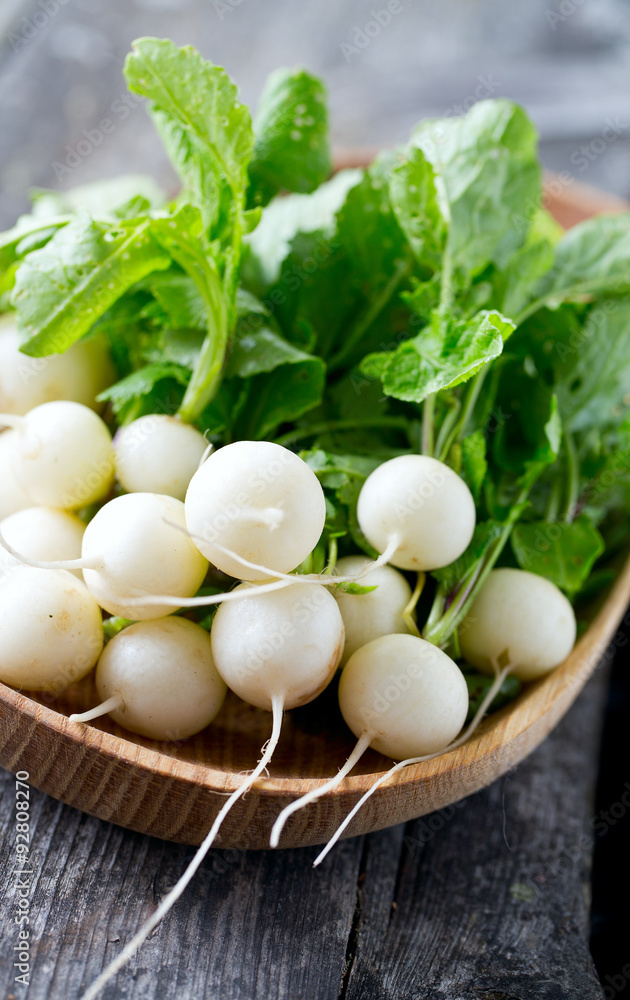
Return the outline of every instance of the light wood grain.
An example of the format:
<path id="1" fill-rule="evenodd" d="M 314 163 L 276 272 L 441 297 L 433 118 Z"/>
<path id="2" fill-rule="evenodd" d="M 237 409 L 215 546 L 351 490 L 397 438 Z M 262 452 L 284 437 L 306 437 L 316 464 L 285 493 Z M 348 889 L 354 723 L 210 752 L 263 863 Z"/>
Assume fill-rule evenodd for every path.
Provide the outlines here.
<path id="1" fill-rule="evenodd" d="M 68 723 L 68 715 L 96 703 L 91 677 L 51 701 L 50 696 L 29 697 L 0 684 L 0 763 L 10 771 L 27 770 L 32 785 L 79 809 L 132 830 L 187 844 L 200 843 L 228 793 L 237 788 L 240 772 L 253 768 L 270 731 L 270 716 L 229 696 L 216 722 L 202 734 L 180 743 L 160 743 L 133 736 L 106 719 L 92 726 Z M 465 746 L 426 763 L 407 768 L 381 787 L 348 829 L 346 837 L 381 829 L 442 808 L 491 783 L 534 750 L 563 716 L 607 650 L 630 598 L 630 562 L 629 558 L 605 602 L 565 663 L 550 675 L 527 687 L 517 701 L 489 718 Z M 228 814 L 216 844 L 221 847 L 260 849 L 267 847 L 271 825 L 283 807 L 337 771 L 354 743 L 338 712 L 334 691 L 327 691 L 314 711 L 309 707 L 287 714 L 270 773 Z M 306 846 L 325 842 L 367 788 L 392 762 L 370 751 L 335 792 L 295 815 L 286 826 L 282 847 Z M 549 200 L 552 211 L 565 224 L 572 224 L 600 210 L 618 211 L 619 200 L 573 188 L 560 190 Z M 365 156 L 353 153 L 346 162 L 361 162 Z"/>

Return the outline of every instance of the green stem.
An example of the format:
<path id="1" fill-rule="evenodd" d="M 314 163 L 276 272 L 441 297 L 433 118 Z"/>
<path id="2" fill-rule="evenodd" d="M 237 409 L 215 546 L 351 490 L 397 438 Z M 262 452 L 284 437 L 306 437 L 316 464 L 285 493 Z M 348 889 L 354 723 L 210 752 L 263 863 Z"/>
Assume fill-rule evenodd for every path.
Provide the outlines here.
<path id="1" fill-rule="evenodd" d="M 347 335 L 342 348 L 331 358 L 328 364 L 329 371 L 333 371 L 341 367 L 346 363 L 347 359 L 372 324 L 388 303 L 404 277 L 409 273 L 410 265 L 406 262 L 398 262 L 395 272 L 383 288 L 373 299 L 366 310 L 358 319 Z"/>
<path id="2" fill-rule="evenodd" d="M 108 642 L 124 629 L 133 624 L 135 621 L 116 616 L 113 616 L 103 621 L 103 631 L 105 639 L 105 642 Z"/>
<path id="3" fill-rule="evenodd" d="M 441 461 L 445 461 L 451 446 L 452 440 L 452 432 L 458 416 L 461 407 L 461 403 L 457 397 L 453 396 L 446 400 L 449 407 L 449 410 L 442 422 L 435 446 L 435 452 Z M 447 395 L 443 392 L 443 397 Z"/>
<path id="4" fill-rule="evenodd" d="M 420 571 L 417 575 L 416 585 L 408 603 L 403 610 L 403 618 L 409 630 L 410 634 L 420 637 L 420 632 L 417 625 L 414 612 L 423 590 L 426 582 L 426 574 Z"/>
<path id="5" fill-rule="evenodd" d="M 567 458 L 567 470 L 568 474 L 567 495 L 567 499 L 563 515 L 563 520 L 567 523 L 571 523 L 574 518 L 579 495 L 579 465 L 574 441 L 572 436 L 568 431 L 564 431 L 564 436 Z"/>
<path id="6" fill-rule="evenodd" d="M 444 606 L 447 595 L 441 582 L 436 590 L 428 618 L 423 630 L 423 635 L 433 630 L 441 619 L 444 612 Z"/>
<path id="7" fill-rule="evenodd" d="M 547 522 L 553 522 L 557 519 L 559 511 L 561 495 L 562 482 L 560 478 L 556 476 L 550 489 L 545 511 L 544 520 Z"/>
<path id="8" fill-rule="evenodd" d="M 277 443 L 285 446 L 312 436 L 316 436 L 331 431 L 344 430 L 367 427 L 389 427 L 404 430 L 408 428 L 409 421 L 404 417 L 384 417 L 358 421 L 354 420 L 339 420 L 320 423 L 301 428 L 297 428 L 281 436 L 274 439 Z"/>
<path id="9" fill-rule="evenodd" d="M 208 330 L 178 414 L 183 421 L 192 423 L 215 396 L 221 382 L 223 368 L 229 340 L 229 331 L 226 301 L 222 291 L 220 279 L 216 266 L 206 257 L 202 262 L 198 257 L 192 267 L 190 257 L 182 255 L 178 262 L 193 279 L 203 299 L 208 315 Z"/>
<path id="10" fill-rule="evenodd" d="M 328 563 L 323 573 L 329 575 L 333 573 L 337 563 L 338 557 L 338 545 L 337 536 L 332 536 L 329 541 L 328 558 Z"/>
<path id="11" fill-rule="evenodd" d="M 448 309 L 452 306 L 454 299 L 454 294 L 452 270 L 452 260 L 450 252 L 447 251 L 444 256 L 441 282 L 439 306 L 442 311 Z"/>
<path id="12" fill-rule="evenodd" d="M 424 400 L 422 420 L 422 454 L 429 456 L 433 456 L 434 452 L 434 426 L 435 404 L 435 393 L 428 395 Z"/>
<path id="13" fill-rule="evenodd" d="M 453 653 L 452 658 L 456 661 L 462 658 L 461 648 L 459 638 L 459 633 L 457 628 L 453 631 L 452 638 Z"/>
<path id="14" fill-rule="evenodd" d="M 466 429 L 473 412 L 486 376 L 489 369 L 489 365 L 484 365 L 480 370 L 469 382 L 467 386 L 460 418 L 441 448 L 437 448 L 437 454 L 441 461 L 445 461 L 454 442 L 459 441 L 464 437 Z"/>

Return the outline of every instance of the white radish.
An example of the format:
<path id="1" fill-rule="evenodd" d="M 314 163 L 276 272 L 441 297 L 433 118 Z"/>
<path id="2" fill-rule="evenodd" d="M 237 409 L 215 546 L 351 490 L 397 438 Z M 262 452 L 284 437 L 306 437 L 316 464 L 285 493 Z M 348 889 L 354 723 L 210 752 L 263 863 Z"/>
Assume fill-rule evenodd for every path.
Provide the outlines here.
<path id="1" fill-rule="evenodd" d="M 235 590 L 247 592 L 239 602 L 221 604 L 214 619 L 211 632 L 213 653 L 218 671 L 232 690 L 250 704 L 270 711 L 274 695 L 280 697 L 284 708 L 291 709 L 313 700 L 331 681 L 340 659 L 344 640 L 344 628 L 341 614 L 335 600 L 324 587 L 316 583 L 294 585 L 269 593 L 260 593 L 258 587 L 242 584 Z"/>
<path id="2" fill-rule="evenodd" d="M 101 508 L 87 526 L 83 540 L 81 564 L 86 585 L 102 607 L 112 615 L 138 620 L 160 618 L 180 607 L 178 599 L 193 596 L 202 584 L 209 564 L 186 534 L 184 504 L 169 496 L 147 493 L 132 493 L 115 498 Z M 150 595 L 166 593 L 172 596 L 173 603 L 168 607 L 150 602 Z M 141 598 L 143 603 L 127 603 L 125 598 Z"/>
<path id="3" fill-rule="evenodd" d="M 40 404 L 57 400 L 70 400 L 97 410 L 96 396 L 116 379 L 116 372 L 107 346 L 101 338 L 95 337 L 77 342 L 62 354 L 54 354 L 44 357 L 31 357 L 19 351 L 21 340 L 13 315 L 9 314 L 0 319 L 0 412 L 23 415 Z"/>
<path id="4" fill-rule="evenodd" d="M 576 635 L 576 620 L 571 604 L 558 588 L 543 577 L 519 569 L 501 568 L 490 573 L 458 632 L 462 653 L 468 661 L 482 671 L 495 674 L 495 678 L 472 721 L 463 734 L 446 748 L 451 750 L 465 742 L 473 733 L 510 673 L 525 682 L 542 676 L 559 665 L 572 650 Z M 378 778 L 350 812 L 313 864 L 318 865 L 327 854 L 371 795 L 394 773 L 404 767 L 425 760 L 428 756 L 416 756 L 402 761 Z M 346 721 L 352 726 L 350 719 L 356 707 L 351 698 Z M 335 778 L 323 789 L 328 791 Z M 340 702 L 343 695 L 340 683 Z M 360 658 L 362 650 L 354 655 Z"/>
<path id="5" fill-rule="evenodd" d="M 335 600 L 320 584 L 298 584 L 278 592 L 263 591 L 263 587 L 244 586 L 250 593 L 238 603 L 238 609 L 228 603 L 221 606 L 214 620 L 211 633 L 213 654 L 217 668 L 230 687 L 247 695 L 246 700 L 272 710 L 272 733 L 259 762 L 252 772 L 241 780 L 238 786 L 226 800 L 188 868 L 172 890 L 167 894 L 151 917 L 85 993 L 82 1000 L 94 1000 L 102 988 L 135 953 L 185 890 L 213 843 L 225 817 L 237 800 L 251 787 L 266 768 L 277 745 L 280 734 L 283 709 L 304 704 L 316 696 L 333 677 L 343 648 L 343 623 Z"/>
<path id="6" fill-rule="evenodd" d="M 50 571 L 18 566 L 0 578 L 0 681 L 21 689 L 59 692 L 86 675 L 96 664 L 103 646 L 102 616 L 97 603 L 84 586 L 71 573 L 61 570 Z"/>
<path id="7" fill-rule="evenodd" d="M 98 662 L 95 676 L 96 686 L 102 705 L 83 714 L 70 717 L 70 721 L 88 721 L 107 711 L 114 721 L 131 731 L 155 740 L 183 740 L 201 731 L 216 717 L 224 701 L 227 687 L 214 666 L 209 632 L 194 623 L 178 616 L 132 624 L 120 632 L 108 643 Z"/>
<path id="8" fill-rule="evenodd" d="M 462 654 L 468 662 L 483 672 L 491 672 L 493 663 L 507 659 L 510 663 L 510 672 L 522 681 L 532 680 L 547 673 L 559 665 L 571 653 L 576 637 L 576 620 L 572 606 L 563 593 L 550 581 L 538 575 L 518 569 L 501 568 L 492 571 L 484 583 L 459 631 Z"/>
<path id="9" fill-rule="evenodd" d="M 320 864 L 351 823 L 355 816 L 363 807 L 369 798 L 389 779 L 399 771 L 406 767 L 432 759 L 448 751 L 454 750 L 466 742 L 473 734 L 480 724 L 502 686 L 510 670 L 509 664 L 501 669 L 497 664 L 495 668 L 495 678 L 486 693 L 473 719 L 461 735 L 442 750 L 431 753 L 405 759 L 392 766 L 389 770 L 379 776 L 350 811 L 313 863 L 314 868 Z M 339 775 L 327 783 L 328 788 L 336 784 L 342 774 L 348 773 L 349 768 L 343 768 Z M 355 760 L 359 758 L 357 752 L 362 744 L 360 739 L 355 750 Z M 315 793 L 309 793 L 304 799 L 315 797 Z M 283 815 L 282 813 L 275 824 L 278 825 Z M 317 794 L 321 794 L 320 788 Z"/>
<path id="10" fill-rule="evenodd" d="M 378 552 L 388 554 L 387 561 L 403 570 L 428 571 L 449 565 L 463 553 L 472 539 L 476 517 L 474 500 L 466 484 L 449 466 L 429 456 L 408 454 L 394 458 L 377 467 L 367 478 L 359 495 L 357 513 L 359 524 L 365 536 Z"/>
<path id="11" fill-rule="evenodd" d="M 54 508 L 41 506 L 27 508 L 11 515 L 0 522 L 0 535 L 14 549 L 31 559 L 40 561 L 73 560 L 81 557 L 83 536 L 85 531 L 85 524 L 74 514 Z M 0 572 L 20 564 L 19 560 L 10 554 L 4 547 L 0 546 Z M 79 569 L 72 572 L 82 581 L 83 577 Z"/>
<path id="12" fill-rule="evenodd" d="M 1 520 L 18 511 L 32 506 L 33 500 L 17 481 L 13 472 L 13 453 L 16 443 L 17 436 L 15 431 L 11 430 L 0 431 L 0 520 Z"/>
<path id="13" fill-rule="evenodd" d="M 166 494 L 183 501 L 190 481 L 197 470 L 208 445 L 202 434 L 193 427 L 174 417 L 158 414 L 151 414 L 142 417 L 119 429 L 114 438 L 116 474 L 121 485 L 127 492 L 148 492 Z"/>
<path id="14" fill-rule="evenodd" d="M 468 709 L 468 691 L 462 671 L 447 654 L 426 640 L 410 635 L 397 634 L 377 638 L 354 653 L 342 672 L 339 687 L 339 704 L 345 721 L 357 738 L 369 735 L 371 746 L 379 752 L 395 759 L 440 752 L 455 738 L 463 726 Z"/>
<path id="15" fill-rule="evenodd" d="M 355 749 L 339 772 L 326 783 L 292 803 L 280 813 L 272 830 L 270 845 L 276 847 L 286 820 L 293 813 L 333 789 L 351 769 L 369 746 L 381 753 L 398 760 L 442 753 L 457 736 L 465 722 L 469 701 L 467 686 L 462 673 L 455 663 L 441 649 L 414 635 L 394 634 L 376 638 L 352 654 L 342 672 L 339 685 L 339 703 L 344 720 L 358 740 Z"/>
<path id="16" fill-rule="evenodd" d="M 333 594 L 339 606 L 345 627 L 345 644 L 341 664 L 343 666 L 355 651 L 374 639 L 386 635 L 411 632 L 410 626 L 404 615 L 412 596 L 411 588 L 403 575 L 391 566 L 382 566 L 363 575 L 359 583 L 365 587 L 376 586 L 376 590 L 362 595 L 336 590 Z M 336 565 L 336 572 L 343 576 L 358 576 L 366 565 L 366 557 L 357 555 L 341 558 Z"/>
<path id="17" fill-rule="evenodd" d="M 296 568 L 315 548 L 324 527 L 326 511 L 324 493 L 316 476 L 305 462 L 288 449 L 271 442 L 239 441 L 219 449 L 210 456 L 193 476 L 186 497 L 186 519 L 188 528 L 204 555 L 217 567 L 230 576 L 253 581 L 265 579 L 273 571 L 287 573 Z M 249 569 L 225 551 L 231 550 L 261 568 Z"/>
<path id="18" fill-rule="evenodd" d="M 102 419 L 86 406 L 73 402 L 58 401 L 42 404 L 23 416 L 0 414 L 0 425 L 15 427 L 15 445 L 12 458 L 12 471 L 19 484 L 32 499 L 32 503 L 67 509 L 74 509 L 87 506 L 103 498 L 110 491 L 114 476 L 114 455 L 110 433 Z"/>
<path id="19" fill-rule="evenodd" d="M 16 549 L 0 534 L 0 544 L 22 564 L 43 569 L 83 570 L 85 583 L 100 605 L 112 615 L 133 620 L 146 620 L 163 617 L 183 606 L 202 606 L 219 602 L 230 595 L 191 598 L 201 585 L 208 569 L 208 563 L 190 539 L 184 523 L 184 505 L 174 498 L 163 495 L 136 493 L 119 496 L 103 506 L 86 527 L 83 537 L 81 558 L 73 560 L 35 560 Z M 286 581 L 275 581 L 272 586 L 287 586 Z M 171 591 L 169 597 L 160 594 L 165 587 Z"/>

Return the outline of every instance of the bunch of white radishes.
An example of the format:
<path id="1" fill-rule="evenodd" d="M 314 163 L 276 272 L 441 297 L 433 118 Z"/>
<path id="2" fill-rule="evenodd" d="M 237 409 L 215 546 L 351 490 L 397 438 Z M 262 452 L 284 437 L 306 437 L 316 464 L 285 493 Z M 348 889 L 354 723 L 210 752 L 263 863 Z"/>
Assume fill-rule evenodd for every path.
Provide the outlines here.
<path id="1" fill-rule="evenodd" d="M 348 556 L 319 576 L 294 573 L 321 539 L 326 513 L 324 493 L 316 476 L 299 456 L 275 443 L 240 441 L 212 452 L 198 430 L 168 415 L 147 415 L 120 429 L 114 438 L 95 409 L 94 396 L 112 376 L 105 351 L 96 341 L 78 345 L 59 357 L 32 360 L 19 352 L 16 330 L 7 323 L 0 329 L 0 439 L 0 680 L 22 689 L 58 692 L 96 668 L 96 685 L 103 704 L 86 715 L 93 717 L 106 711 L 125 728 L 155 739 L 182 739 L 200 731 L 216 717 L 228 686 L 252 705 L 280 713 L 315 699 L 343 663 L 338 695 L 343 716 L 360 742 L 398 760 L 441 752 L 460 734 L 468 710 L 467 688 L 461 670 L 443 651 L 419 637 L 412 615 L 412 591 L 400 569 L 419 572 L 445 567 L 465 552 L 475 528 L 475 506 L 467 485 L 449 467 L 430 457 L 411 454 L 385 462 L 368 477 L 360 494 L 357 513 L 360 527 L 381 558 L 373 564 L 363 555 Z M 548 581 L 521 571 L 504 569 L 491 573 L 461 631 L 462 652 L 471 664 L 489 672 L 500 663 L 524 680 L 555 667 L 572 649 L 576 620 L 568 600 Z M 241 582 L 223 594 L 198 595 L 210 565 Z M 181 608 L 220 604 L 210 631 L 173 613 Z M 104 648 L 102 612 L 135 622 L 119 631 Z M 76 513 L 88 509 L 93 516 L 82 520 Z"/>
<path id="2" fill-rule="evenodd" d="M 575 639 L 575 617 L 567 598 L 547 580 L 519 570 L 501 568 L 490 573 L 460 631 L 461 650 L 470 664 L 497 675 L 470 726 L 462 733 L 468 709 L 467 686 L 460 668 L 443 650 L 421 638 L 413 617 L 414 595 L 401 569 L 419 574 L 449 565 L 468 548 L 475 526 L 475 505 L 467 485 L 452 469 L 433 458 L 413 453 L 384 462 L 365 481 L 356 507 L 360 528 L 380 557 L 348 556 L 318 575 L 296 572 L 318 543 L 325 526 L 326 502 L 319 479 L 299 455 L 268 441 L 240 441 L 212 451 L 199 431 L 171 416 L 151 414 L 121 428 L 113 439 L 93 400 L 111 378 L 107 354 L 95 341 L 77 345 L 61 356 L 34 360 L 19 353 L 16 331 L 5 323 L 0 330 L 0 470 L 0 680 L 20 689 L 59 692 L 95 669 L 100 705 L 69 721 L 81 724 L 106 713 L 125 728 L 149 738 L 178 741 L 205 729 L 219 712 L 228 687 L 248 703 L 272 712 L 272 733 L 257 766 L 227 798 L 191 865 L 151 918 L 89 992 L 90 997 L 131 956 L 183 890 L 210 847 L 228 810 L 266 768 L 278 741 L 283 711 L 313 701 L 329 683 L 342 663 L 338 700 L 344 718 L 358 742 L 337 775 L 283 810 L 272 829 L 271 844 L 277 846 L 284 823 L 292 812 L 335 787 L 369 746 L 399 762 L 374 782 L 319 857 L 320 861 L 369 795 L 396 769 L 451 749 L 467 739 L 489 706 L 508 671 L 527 681 L 555 667 L 569 654 Z M 210 630 L 175 614 L 179 609 L 219 604 Z M 224 593 L 199 593 L 211 565 L 237 582 Z M 119 619 L 104 647 L 103 611 Z"/>

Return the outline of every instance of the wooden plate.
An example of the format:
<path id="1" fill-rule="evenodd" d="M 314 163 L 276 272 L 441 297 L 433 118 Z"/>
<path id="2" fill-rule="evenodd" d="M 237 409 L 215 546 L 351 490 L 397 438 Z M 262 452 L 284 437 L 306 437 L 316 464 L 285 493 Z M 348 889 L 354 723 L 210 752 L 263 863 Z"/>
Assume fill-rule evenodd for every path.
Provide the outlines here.
<path id="1" fill-rule="evenodd" d="M 91 726 L 68 723 L 68 715 L 97 703 L 91 677 L 58 696 L 24 695 L 0 684 L 0 763 L 11 772 L 28 771 L 30 784 L 81 810 L 136 831 L 188 844 L 200 843 L 229 792 L 237 787 L 240 772 L 253 768 L 270 733 L 270 715 L 229 696 L 217 720 L 204 733 L 181 743 L 160 743 L 133 736 L 106 718 Z M 348 828 L 347 837 L 372 831 L 429 813 L 454 802 L 488 784 L 519 762 L 542 741 L 570 706 L 608 648 L 630 599 L 630 558 L 568 660 L 552 674 L 527 687 L 515 702 L 490 717 L 464 747 L 398 773 L 378 790 Z M 220 847 L 259 849 L 267 847 L 272 822 L 283 807 L 333 774 L 344 761 L 354 742 L 339 714 L 334 690 L 328 690 L 316 704 L 286 714 L 282 737 L 267 778 L 258 781 L 226 818 L 216 843 Z M 282 847 L 296 847 L 324 843 L 377 775 L 392 764 L 371 750 L 336 791 L 291 817 L 282 836 Z M 569 226 L 599 211 L 617 211 L 627 206 L 620 200 L 550 178 L 548 205 L 561 223 Z M 354 155 L 349 162 L 361 162 L 363 157 Z"/>

